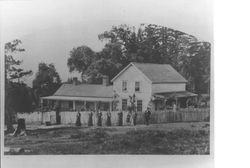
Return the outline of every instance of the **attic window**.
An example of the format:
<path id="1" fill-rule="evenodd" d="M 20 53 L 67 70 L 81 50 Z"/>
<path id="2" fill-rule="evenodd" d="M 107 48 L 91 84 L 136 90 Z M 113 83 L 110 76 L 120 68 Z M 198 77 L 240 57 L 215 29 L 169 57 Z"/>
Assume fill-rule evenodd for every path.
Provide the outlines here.
<path id="1" fill-rule="evenodd" d="M 123 81 L 122 84 L 122 91 L 125 92 L 127 91 L 127 81 Z"/>
<path id="2" fill-rule="evenodd" d="M 135 92 L 140 92 L 140 82 L 136 81 L 138 82 L 135 82 Z"/>

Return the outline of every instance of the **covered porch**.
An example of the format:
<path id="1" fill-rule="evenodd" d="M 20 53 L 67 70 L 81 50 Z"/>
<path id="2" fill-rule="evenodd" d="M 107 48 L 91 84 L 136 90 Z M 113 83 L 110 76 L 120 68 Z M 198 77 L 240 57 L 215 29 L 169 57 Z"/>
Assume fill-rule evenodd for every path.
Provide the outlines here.
<path id="1" fill-rule="evenodd" d="M 186 91 L 182 91 L 178 92 L 167 92 L 157 93 L 153 94 L 152 98 L 153 106 L 153 110 L 157 111 L 160 110 L 169 110 L 173 109 L 173 104 L 175 104 L 177 108 L 178 109 L 183 108 L 187 108 L 191 106 L 195 107 L 197 100 L 197 94 Z"/>
<path id="2" fill-rule="evenodd" d="M 112 111 L 112 105 L 113 99 L 109 97 L 102 97 L 104 98 L 96 97 L 83 97 L 63 96 L 48 96 L 46 97 L 42 97 L 41 100 L 41 108 L 46 107 L 50 109 L 54 109 L 59 107 L 60 111 L 94 111 L 98 110 L 107 111 Z"/>

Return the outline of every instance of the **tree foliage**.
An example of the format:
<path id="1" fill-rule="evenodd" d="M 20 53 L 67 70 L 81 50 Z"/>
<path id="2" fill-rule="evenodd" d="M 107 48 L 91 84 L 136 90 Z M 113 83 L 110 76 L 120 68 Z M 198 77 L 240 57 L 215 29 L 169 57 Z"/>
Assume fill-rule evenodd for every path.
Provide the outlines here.
<path id="1" fill-rule="evenodd" d="M 202 42 L 193 36 L 187 34 L 176 30 L 165 27 L 152 24 L 147 25 L 141 24 L 139 28 L 131 27 L 127 25 L 114 26 L 108 31 L 103 32 L 98 36 L 99 40 L 103 41 L 106 43 L 103 49 L 99 52 L 88 52 L 79 49 L 77 53 L 75 47 L 71 52 L 70 57 L 68 60 L 68 65 L 71 71 L 76 70 L 89 79 L 89 83 L 100 83 L 102 75 L 107 75 L 112 78 L 123 68 L 131 62 L 157 63 L 162 64 L 170 64 L 178 71 L 189 81 L 187 87 L 188 90 L 200 93 L 208 92 L 209 88 L 210 70 L 210 44 L 207 42 Z M 89 47 L 81 46 L 91 51 L 92 51 Z M 88 60 L 84 65 L 80 62 Z M 80 57 L 74 55 L 75 51 Z M 75 69 L 70 67 L 78 67 Z"/>
<path id="2" fill-rule="evenodd" d="M 6 82 L 9 81 L 13 81 L 16 79 L 17 79 L 19 83 L 21 81 L 19 81 L 22 77 L 33 74 L 31 70 L 27 71 L 23 70 L 25 69 L 20 68 L 20 66 L 22 62 L 22 60 L 18 60 L 13 57 L 13 53 L 14 54 L 18 52 L 23 52 L 26 50 L 22 48 L 19 48 L 19 45 L 22 43 L 21 40 L 16 39 L 11 42 L 6 43 L 5 46 L 5 74 Z"/>
<path id="3" fill-rule="evenodd" d="M 86 80 L 83 72 L 85 72 L 91 64 L 96 58 L 95 59 L 96 54 L 92 49 L 86 46 L 81 46 L 79 47 L 73 48 L 70 52 L 70 58 L 69 58 L 67 63 L 70 72 L 75 71 L 82 73 L 82 80 Z"/>
<path id="4" fill-rule="evenodd" d="M 34 80 L 33 81 L 33 88 L 38 101 L 38 99 L 43 96 L 48 96 L 54 94 L 55 91 L 59 88 L 61 84 L 61 80 L 59 74 L 58 74 L 54 65 L 55 64 L 52 64 L 40 63 L 38 67 L 38 71 Z"/>
<path id="5" fill-rule="evenodd" d="M 30 112 L 32 109 L 32 104 L 33 96 L 31 88 L 30 88 L 25 84 L 21 82 L 21 79 L 26 76 L 32 75 L 32 71 L 29 70 L 27 71 L 21 68 L 20 67 L 22 61 L 15 58 L 14 57 L 15 54 L 26 51 L 22 48 L 19 48 L 21 41 L 17 39 L 12 41 L 5 44 L 5 98 L 5 123 L 7 126 L 7 132 L 12 132 L 13 128 L 12 123 L 14 122 L 13 119 L 14 115 L 18 112 Z"/>

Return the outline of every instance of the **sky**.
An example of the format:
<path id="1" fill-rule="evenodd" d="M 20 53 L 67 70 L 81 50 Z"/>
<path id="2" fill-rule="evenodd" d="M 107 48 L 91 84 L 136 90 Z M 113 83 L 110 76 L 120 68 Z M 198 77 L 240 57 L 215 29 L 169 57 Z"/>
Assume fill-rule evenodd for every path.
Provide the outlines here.
<path id="1" fill-rule="evenodd" d="M 0 5 L 1 16 L 0 21 L 1 42 L 8 42 L 19 38 L 22 42 L 22 46 L 27 51 L 15 57 L 23 60 L 22 66 L 26 69 L 35 72 L 32 76 L 25 79 L 25 83 L 31 86 L 40 62 L 53 63 L 63 81 L 66 81 L 69 77 L 80 76 L 76 73 L 70 73 L 66 63 L 69 57 L 69 53 L 72 48 L 83 45 L 87 45 L 95 51 L 100 51 L 105 43 L 98 40 L 98 34 L 111 29 L 112 26 L 116 26 L 122 24 L 126 24 L 137 27 L 142 23 L 148 23 L 161 25 L 171 28 L 196 36 L 199 40 L 213 43 L 213 31 L 212 0 L 52 0 L 20 0 L 18 1 L 2 1 Z"/>

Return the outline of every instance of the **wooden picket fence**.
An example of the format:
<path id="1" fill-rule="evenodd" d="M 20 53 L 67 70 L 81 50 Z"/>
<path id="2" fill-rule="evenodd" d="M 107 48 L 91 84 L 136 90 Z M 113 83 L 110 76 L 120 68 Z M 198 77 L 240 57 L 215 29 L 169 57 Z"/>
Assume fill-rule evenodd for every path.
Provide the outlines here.
<path id="1" fill-rule="evenodd" d="M 207 107 L 206 109 L 180 109 L 176 112 L 170 111 L 154 111 L 151 113 L 150 122 L 152 124 L 166 123 L 179 122 L 190 122 L 209 121 L 210 111 Z M 18 114 L 18 118 L 23 118 L 25 119 L 27 124 L 38 123 L 45 122 L 46 121 L 45 117 L 47 116 L 52 124 L 56 124 L 55 117 L 55 113 L 56 112 L 52 111 L 51 112 L 47 112 L 42 114 L 41 112 L 26 113 Z M 73 124 L 76 122 L 76 118 L 77 112 L 67 111 L 63 111 L 65 112 L 60 112 L 61 120 L 61 124 Z M 87 125 L 88 121 L 88 117 L 89 111 L 81 111 L 81 121 L 83 125 Z M 118 113 L 118 111 L 111 112 L 111 121 L 112 125 L 118 125 Z M 137 124 L 144 124 L 145 122 L 145 116 L 143 112 L 138 112 L 137 115 Z M 128 113 L 129 112 L 125 111 L 123 113 L 123 125 L 129 125 L 132 123 L 127 123 L 126 120 Z M 107 118 L 107 112 L 103 110 L 102 115 L 103 113 L 102 121 L 103 125 L 105 125 Z M 97 123 L 97 117 L 94 113 L 93 118 L 93 122 L 95 126 Z M 48 113 L 50 114 L 45 114 Z"/>
<path id="2" fill-rule="evenodd" d="M 182 122 L 192 122 L 205 121 L 209 121 L 210 113 L 209 109 L 194 109 L 192 110 L 181 110 L 176 112 L 170 111 L 156 111 L 151 113 L 151 116 L 150 123 L 156 124 L 157 123 L 163 123 Z M 145 122 L 144 115 L 143 113 L 139 113 L 138 116 L 138 125 L 139 123 L 141 124 Z"/>

